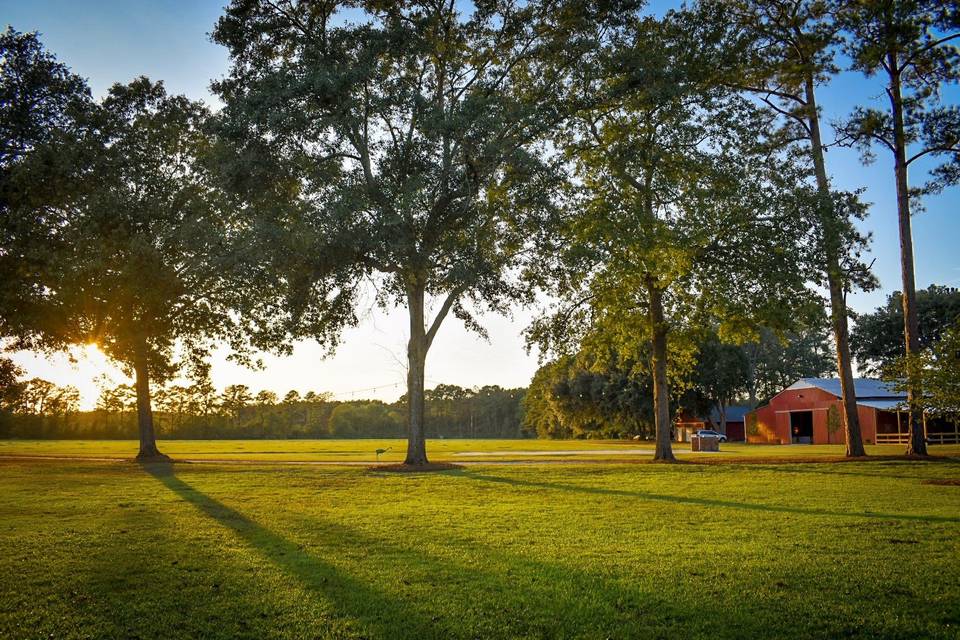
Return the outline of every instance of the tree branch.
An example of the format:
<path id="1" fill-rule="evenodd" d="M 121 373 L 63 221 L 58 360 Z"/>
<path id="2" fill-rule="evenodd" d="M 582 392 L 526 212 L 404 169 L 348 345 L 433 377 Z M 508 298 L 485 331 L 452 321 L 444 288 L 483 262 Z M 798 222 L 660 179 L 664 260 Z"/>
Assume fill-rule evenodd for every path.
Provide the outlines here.
<path id="1" fill-rule="evenodd" d="M 437 314 L 434 318 L 429 329 L 426 334 L 426 348 L 429 349 L 438 330 L 443 320 L 457 300 L 463 293 L 464 287 L 458 287 L 451 291 L 448 295 Z"/>
<path id="2" fill-rule="evenodd" d="M 807 106 L 806 101 L 797 95 L 767 87 L 755 87 L 747 85 L 742 85 L 735 83 L 726 83 L 730 88 L 738 90 L 752 93 L 772 95 L 776 96 L 785 100 L 793 101 L 802 106 Z"/>
<path id="3" fill-rule="evenodd" d="M 960 37 L 960 33 L 955 33 L 949 36 L 946 36 L 930 43 L 907 57 L 899 67 L 898 71 L 902 71 L 912 63 L 916 58 L 946 42 Z"/>
<path id="4" fill-rule="evenodd" d="M 960 154 L 960 147 L 956 146 L 934 146 L 923 150 L 915 154 L 907 160 L 905 164 L 909 166 L 913 161 L 932 153 L 955 153 Z"/>

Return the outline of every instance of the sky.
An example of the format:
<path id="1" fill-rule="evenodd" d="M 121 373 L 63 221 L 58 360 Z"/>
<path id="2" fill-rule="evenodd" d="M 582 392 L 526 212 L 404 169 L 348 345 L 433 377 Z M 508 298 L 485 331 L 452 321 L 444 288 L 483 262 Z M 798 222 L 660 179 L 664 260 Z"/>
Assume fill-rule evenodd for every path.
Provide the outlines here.
<path id="1" fill-rule="evenodd" d="M 76 73 L 87 79 L 95 96 L 102 96 L 114 82 L 128 82 L 141 74 L 164 82 L 168 91 L 203 100 L 215 109 L 219 103 L 209 90 L 210 81 L 226 74 L 229 62 L 226 50 L 210 41 L 209 34 L 222 12 L 222 0 L 0 0 L 0 25 L 8 24 L 20 31 L 39 31 L 45 46 Z M 225 350 L 213 356 L 213 385 L 246 384 L 254 390 L 269 389 L 282 394 L 291 389 L 332 392 L 337 399 L 369 397 L 392 401 L 404 392 L 407 321 L 405 310 L 381 311 L 368 302 L 362 310 L 363 322 L 345 333 L 336 355 L 327 358 L 315 343 L 298 343 L 291 357 L 264 356 L 264 369 L 250 370 L 227 361 Z M 482 318 L 491 339 L 485 342 L 452 317 L 442 325 L 427 360 L 427 387 L 442 383 L 471 387 L 494 384 L 506 387 L 526 386 L 538 365 L 536 352 L 526 351 L 521 333 L 535 315 L 536 309 L 516 309 L 511 317 L 489 315 Z M 834 147 L 826 159 L 835 187 L 849 190 L 864 189 L 862 198 L 872 205 L 863 229 L 873 234 L 869 260 L 880 283 L 878 291 L 854 293 L 849 300 L 854 311 L 867 312 L 882 304 L 889 293 L 900 289 L 899 244 L 891 157 L 881 152 L 873 165 L 863 166 L 856 150 Z M 917 288 L 934 284 L 960 287 L 960 186 L 925 200 L 925 210 L 913 217 Z M 97 383 L 103 375 L 118 383 L 125 379 L 97 350 L 86 348 L 67 356 L 46 357 L 27 353 L 15 353 L 15 359 L 31 376 L 40 376 L 58 384 L 73 384 L 80 390 L 84 409 L 93 406 L 99 393 Z M 858 104 L 884 106 L 883 86 L 854 72 L 845 72 L 818 93 L 826 124 L 839 119 Z M 952 86 L 943 96 L 947 102 L 960 103 L 960 92 Z M 657 13 L 676 3 L 653 0 L 650 8 Z M 910 178 L 919 183 L 928 164 L 915 168 Z"/>

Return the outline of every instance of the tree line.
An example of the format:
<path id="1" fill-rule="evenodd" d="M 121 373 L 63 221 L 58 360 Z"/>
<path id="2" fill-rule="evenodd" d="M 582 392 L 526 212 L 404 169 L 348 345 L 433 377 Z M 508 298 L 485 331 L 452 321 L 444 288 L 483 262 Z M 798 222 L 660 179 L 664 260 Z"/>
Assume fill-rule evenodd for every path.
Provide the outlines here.
<path id="1" fill-rule="evenodd" d="M 227 343 L 236 359 L 255 366 L 259 350 L 288 354 L 295 340 L 311 339 L 333 351 L 372 282 L 376 304 L 408 310 L 406 425 L 408 465 L 427 463 L 425 361 L 441 326 L 450 315 L 484 336 L 480 315 L 551 296 L 526 338 L 550 359 L 612 352 L 611 361 L 647 377 L 658 460 L 671 460 L 671 405 L 706 334 L 721 344 L 747 345 L 769 331 L 782 340 L 819 310 L 828 309 L 842 391 L 847 455 L 863 455 L 853 392 L 846 295 L 877 285 L 862 257 L 870 241 L 856 227 L 868 210 L 856 192 L 840 192 L 831 181 L 824 150 L 835 144 L 858 146 L 868 162 L 881 150 L 893 160 L 901 245 L 906 386 L 913 413 L 909 453 L 926 453 L 918 418 L 929 362 L 921 362 L 910 218 L 923 198 L 960 180 L 960 110 L 941 101 L 941 86 L 958 81 L 957 4 L 926 0 L 703 0 L 656 17 L 637 1 L 498 0 L 461 7 L 455 3 L 233 1 L 215 26 L 211 38 L 229 51 L 230 71 L 211 85 L 224 107 L 216 113 L 145 78 L 113 86 L 101 101 L 33 35 L 9 29 L 2 36 L 0 191 L 0 334 L 15 348 L 52 352 L 92 341 L 134 376 L 141 459 L 159 459 L 151 391 L 181 371 L 202 381 L 213 346 Z M 826 132 L 817 96 L 843 68 L 880 78 L 887 102 L 859 107 Z M 908 167 L 932 167 L 923 184 L 908 181 Z"/>
<path id="2" fill-rule="evenodd" d="M 156 389 L 153 394 L 155 430 L 160 438 L 176 439 L 402 438 L 405 434 L 406 397 L 391 403 L 368 399 L 337 401 L 328 393 L 288 391 L 281 399 L 275 392 L 265 390 L 254 393 L 245 384 L 229 385 L 219 392 L 206 382 L 188 385 L 169 385 Z M 123 439 L 132 437 L 137 432 L 137 395 L 134 385 L 124 384 L 103 387 L 94 411 L 80 411 L 78 389 L 34 378 L 0 384 L 0 438 L 44 438 Z M 525 390 L 488 386 L 472 389 L 451 385 L 439 385 L 427 391 L 426 431 L 429 438 L 516 438 L 529 436 L 522 428 L 522 402 Z"/>

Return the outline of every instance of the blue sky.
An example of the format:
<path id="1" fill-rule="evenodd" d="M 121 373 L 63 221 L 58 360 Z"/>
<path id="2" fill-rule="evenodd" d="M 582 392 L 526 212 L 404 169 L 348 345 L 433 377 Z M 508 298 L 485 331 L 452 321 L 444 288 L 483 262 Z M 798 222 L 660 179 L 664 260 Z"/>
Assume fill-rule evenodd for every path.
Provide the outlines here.
<path id="1" fill-rule="evenodd" d="M 22 31 L 38 30 L 45 45 L 78 74 L 87 78 L 95 95 L 101 96 L 113 82 L 127 82 L 140 74 L 164 81 L 169 91 L 218 105 L 209 91 L 210 80 L 225 75 L 229 61 L 225 50 L 209 41 L 209 34 L 222 10 L 223 2 L 198 0 L 100 0 L 93 2 L 58 0 L 0 0 L 0 21 Z M 320 351 L 310 344 L 299 345 L 292 358 L 268 358 L 268 370 L 251 372 L 231 364 L 220 354 L 214 361 L 214 384 L 244 382 L 255 389 L 270 388 L 282 393 L 290 388 L 327 390 L 349 399 L 353 390 L 381 387 L 358 395 L 394 399 L 402 392 L 404 341 L 407 321 L 403 312 L 387 313 L 370 308 L 362 325 L 345 336 L 344 345 L 335 357 L 321 361 Z M 536 368 L 536 356 L 525 354 L 520 333 L 532 314 L 520 309 L 513 319 L 488 317 L 491 343 L 482 342 L 452 319 L 442 327 L 428 361 L 428 381 L 470 385 L 525 386 Z M 826 159 L 835 185 L 846 190 L 865 189 L 863 198 L 872 205 L 864 229 L 873 234 L 870 259 L 881 286 L 876 292 L 854 294 L 849 300 L 856 311 L 868 311 L 881 304 L 889 293 L 900 288 L 898 233 L 891 157 L 881 151 L 875 164 L 863 166 L 856 150 L 833 148 Z M 926 210 L 913 218 L 917 284 L 920 289 L 932 284 L 960 286 L 960 186 L 925 200 Z M 856 105 L 885 104 L 881 84 L 848 71 L 819 92 L 826 123 L 842 117 Z M 35 375 L 80 386 L 87 406 L 97 396 L 88 367 L 72 368 L 62 357 L 49 360 L 24 354 L 18 358 Z M 929 164 L 915 167 L 910 179 L 916 184 L 921 181 Z M 953 86 L 944 95 L 949 102 L 960 103 L 960 92 Z M 655 1 L 651 7 L 658 12 L 676 3 Z M 119 376 L 104 364 L 103 373 Z"/>

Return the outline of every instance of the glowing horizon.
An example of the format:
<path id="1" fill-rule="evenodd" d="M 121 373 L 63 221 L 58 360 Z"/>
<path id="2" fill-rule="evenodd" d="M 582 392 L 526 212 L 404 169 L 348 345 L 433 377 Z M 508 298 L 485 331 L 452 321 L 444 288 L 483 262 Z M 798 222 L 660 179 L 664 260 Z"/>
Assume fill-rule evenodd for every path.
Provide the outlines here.
<path id="1" fill-rule="evenodd" d="M 270 390 L 282 397 L 289 390 L 329 392 L 338 400 L 367 398 L 393 402 L 405 392 L 406 309 L 395 309 L 388 313 L 377 310 L 369 310 L 360 326 L 346 331 L 341 345 L 334 355 L 325 359 L 319 345 L 309 341 L 297 342 L 293 355 L 285 357 L 262 353 L 264 369 L 252 370 L 227 359 L 230 351 L 223 347 L 211 357 L 211 382 L 220 391 L 229 384 L 247 384 L 253 391 Z M 427 388 L 443 383 L 470 388 L 496 384 L 505 388 L 526 387 L 537 367 L 536 354 L 527 355 L 520 333 L 532 316 L 528 313 L 518 313 L 516 320 L 493 315 L 485 318 L 485 324 L 498 339 L 489 343 L 465 330 L 459 320 L 450 317 L 441 328 L 427 360 Z M 73 385 L 80 393 L 82 411 L 95 408 L 103 380 L 112 386 L 134 382 L 95 345 L 82 345 L 52 356 L 24 351 L 10 353 L 13 360 L 28 372 L 26 378 L 40 377 L 60 385 Z M 179 377 L 174 383 L 185 383 Z"/>

